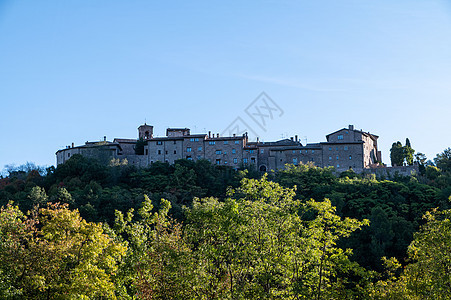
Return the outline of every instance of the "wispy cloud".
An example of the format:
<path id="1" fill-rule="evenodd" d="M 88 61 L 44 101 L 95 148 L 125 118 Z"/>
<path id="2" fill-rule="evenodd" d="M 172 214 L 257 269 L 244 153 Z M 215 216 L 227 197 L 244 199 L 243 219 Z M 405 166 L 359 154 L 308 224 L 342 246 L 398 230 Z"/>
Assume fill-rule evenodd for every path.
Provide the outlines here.
<path id="1" fill-rule="evenodd" d="M 313 82 L 307 79 L 297 78 L 274 77 L 261 75 L 236 74 L 236 76 L 244 79 L 268 83 L 277 85 L 297 88 L 310 91 L 321 92 L 349 92 L 364 88 L 374 90 L 408 90 L 415 89 L 420 90 L 435 89 L 439 89 L 443 91 L 450 92 L 451 90 L 449 83 L 451 79 L 446 78 L 420 78 L 416 77 L 412 78 L 359 78 L 347 77 L 329 78 L 317 79 L 318 82 Z"/>
<path id="2" fill-rule="evenodd" d="M 291 78 L 273 77 L 257 75 L 237 74 L 238 77 L 250 80 L 269 83 L 284 86 L 293 87 L 306 90 L 320 92 L 346 92 L 347 90 L 343 88 L 338 88 L 334 87 L 317 85 L 317 84 L 308 83 L 304 80 L 300 78 Z"/>

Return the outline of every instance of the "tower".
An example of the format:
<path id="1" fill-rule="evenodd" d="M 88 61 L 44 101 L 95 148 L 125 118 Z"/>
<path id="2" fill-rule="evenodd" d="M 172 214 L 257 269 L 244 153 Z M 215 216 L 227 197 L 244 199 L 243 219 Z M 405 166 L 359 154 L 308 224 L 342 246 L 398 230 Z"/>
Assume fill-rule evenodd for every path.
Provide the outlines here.
<path id="1" fill-rule="evenodd" d="M 153 138 L 153 126 L 145 124 L 138 127 L 139 138 L 141 139 L 147 140 Z"/>

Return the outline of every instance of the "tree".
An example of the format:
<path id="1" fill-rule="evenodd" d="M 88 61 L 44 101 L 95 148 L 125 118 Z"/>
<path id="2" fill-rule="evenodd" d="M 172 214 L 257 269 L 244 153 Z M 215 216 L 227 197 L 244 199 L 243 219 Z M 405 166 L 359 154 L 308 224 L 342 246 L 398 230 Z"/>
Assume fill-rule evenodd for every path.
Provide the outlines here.
<path id="1" fill-rule="evenodd" d="M 192 272 L 189 254 L 190 250 L 186 245 L 182 237 L 181 225 L 167 216 L 172 204 L 168 201 L 161 198 L 160 209 L 154 213 L 150 198 L 145 195 L 145 199 L 136 217 L 132 208 L 125 216 L 122 212 L 116 211 L 115 231 L 128 241 L 129 245 L 126 262 L 119 271 L 123 286 L 127 287 L 129 294 L 139 294 L 142 299 L 185 299 L 194 298 L 192 277 L 194 273 Z"/>
<path id="2" fill-rule="evenodd" d="M 413 242 L 410 244 L 408 253 L 411 263 L 406 266 L 402 274 L 397 278 L 393 276 L 386 281 L 382 281 L 378 282 L 376 290 L 373 294 L 375 299 L 413 299 L 417 300 L 428 299 L 449 299 L 451 294 L 451 253 L 449 250 L 451 247 L 451 210 L 447 210 L 440 212 L 435 209 L 433 211 L 426 213 L 424 217 L 427 223 L 421 227 L 420 231 L 415 234 Z M 398 263 L 395 269 L 401 267 Z"/>
<path id="3" fill-rule="evenodd" d="M 392 146 L 390 150 L 390 154 L 391 164 L 393 166 L 402 166 L 404 162 L 404 156 L 402 144 L 398 141 L 398 142 L 392 144 Z"/>
<path id="4" fill-rule="evenodd" d="M 144 148 L 147 144 L 147 143 L 146 139 L 145 141 L 142 137 L 138 139 L 134 147 L 135 153 L 137 155 L 144 155 Z"/>
<path id="5" fill-rule="evenodd" d="M 80 217 L 77 210 L 72 211 L 68 209 L 66 204 L 52 204 L 47 207 L 32 211 L 29 215 L 25 215 L 16 207 L 10 204 L 0 210 L 0 276 L 2 283 L 0 287 L 0 296 L 15 299 L 90 299 L 104 297 L 115 299 L 115 289 L 114 278 L 118 263 L 125 253 L 126 248 L 124 244 L 115 242 L 112 238 L 105 234 L 103 224 L 88 223 Z"/>
<path id="6" fill-rule="evenodd" d="M 404 147 L 403 146 L 403 151 L 405 162 L 406 160 L 407 165 L 413 165 L 413 155 L 415 152 L 415 151 L 411 146 L 410 141 L 407 137 L 406 139 L 406 143 Z"/>
<path id="7" fill-rule="evenodd" d="M 345 278 L 358 272 L 357 266 L 348 260 L 349 250 L 343 250 L 336 246 L 337 240 L 368 223 L 347 218 L 342 219 L 335 214 L 335 210 L 327 199 L 321 203 L 311 200 L 304 203 L 294 199 L 295 191 L 266 180 L 265 175 L 261 180 L 243 179 L 241 187 L 236 190 L 229 190 L 228 197 L 223 203 L 214 198 L 195 199 L 192 208 L 186 210 L 187 221 L 185 229 L 189 243 L 193 249 L 194 266 L 203 266 L 196 271 L 196 278 L 199 282 L 196 293 L 204 295 L 206 299 L 221 298 L 231 299 L 272 298 L 295 298 L 323 299 L 347 297 L 352 289 Z"/>
<path id="8" fill-rule="evenodd" d="M 45 191 L 45 189 L 38 186 L 36 186 L 32 188 L 28 197 L 32 202 L 33 204 L 33 206 L 39 205 L 43 205 L 47 203 L 48 199 L 48 197 Z"/>
<path id="9" fill-rule="evenodd" d="M 451 172 L 451 147 L 450 147 L 446 149 L 442 152 L 443 153 L 437 154 L 436 158 L 434 158 L 434 161 L 437 167 L 444 171 Z"/>
<path id="10" fill-rule="evenodd" d="M 415 157 L 415 162 L 418 163 L 420 172 L 423 176 L 425 174 L 425 170 L 427 161 L 427 159 L 426 155 L 420 152 L 417 152 L 414 157 Z"/>

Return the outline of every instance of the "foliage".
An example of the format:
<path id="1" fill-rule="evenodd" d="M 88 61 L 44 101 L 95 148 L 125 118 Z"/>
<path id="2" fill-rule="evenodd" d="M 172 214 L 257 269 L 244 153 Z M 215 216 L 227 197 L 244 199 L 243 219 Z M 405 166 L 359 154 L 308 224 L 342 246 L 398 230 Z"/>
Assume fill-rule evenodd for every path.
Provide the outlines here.
<path id="1" fill-rule="evenodd" d="M 385 281 L 379 281 L 371 294 L 377 299 L 449 299 L 451 292 L 451 255 L 450 251 L 451 245 L 451 210 L 446 210 L 441 212 L 434 210 L 425 214 L 426 224 L 422 226 L 420 231 L 414 235 L 415 237 L 409 248 L 408 252 L 411 263 L 403 270 L 402 274 L 398 277 L 392 275 Z M 395 268 L 397 269 L 401 268 L 399 264 Z"/>
<path id="2" fill-rule="evenodd" d="M 390 154 L 391 164 L 393 166 L 402 166 L 404 162 L 404 153 L 402 145 L 399 141 L 397 142 L 392 144 L 392 146 L 390 150 Z"/>
<path id="3" fill-rule="evenodd" d="M 180 160 L 171 165 L 157 162 L 150 167 L 141 169 L 115 163 L 110 166 L 76 155 L 56 168 L 48 168 L 45 176 L 36 170 L 16 172 L 5 178 L 0 178 L 0 205 L 4 205 L 0 223 L 0 298 L 19 299 L 39 299 L 44 297 L 66 299 L 74 298 L 167 299 L 269 298 L 348 299 L 371 297 L 381 299 L 417 299 L 426 295 L 411 292 L 411 287 L 429 291 L 439 299 L 441 287 L 436 289 L 433 276 L 442 277 L 447 271 L 434 266 L 434 275 L 420 274 L 426 267 L 418 262 L 429 259 L 413 255 L 412 249 L 434 249 L 437 239 L 425 246 L 417 241 L 428 225 L 449 218 L 439 212 L 450 208 L 451 175 L 446 166 L 448 149 L 438 156 L 438 167 L 431 165 L 418 152 L 415 160 L 424 162 L 424 176 L 380 178 L 359 175 L 350 170 L 339 174 L 332 168 L 319 168 L 311 164 L 287 165 L 285 169 L 263 176 L 252 170 L 234 170 L 228 167 L 218 167 L 205 160 L 194 161 Z M 75 250 L 42 226 L 46 222 L 52 222 L 68 232 L 68 241 L 82 250 L 97 241 L 80 242 L 84 233 L 89 232 L 109 241 L 108 247 L 99 246 L 99 259 L 85 260 L 102 271 L 93 272 L 102 287 L 81 281 L 94 279 L 83 266 L 79 266 L 73 259 Z M 436 221 L 421 218 L 425 213 L 436 207 L 440 208 L 432 214 Z M 122 248 L 108 258 L 103 255 L 116 246 Z M 86 289 L 81 292 L 75 288 L 76 279 Z M 109 269 L 101 256 L 113 264 Z M 76 224 L 72 227 L 64 223 L 66 219 Z M 115 224 L 113 229 L 101 223 Z M 7 205 L 12 199 L 16 206 Z M 319 203 L 311 199 L 325 199 Z M 64 203 L 57 207 L 52 202 Z M 438 235 L 445 241 L 446 235 Z M 414 286 L 413 278 L 419 278 Z M 77 222 L 85 224 L 79 228 Z"/>
<path id="4" fill-rule="evenodd" d="M 88 223 L 80 217 L 78 211 L 70 211 L 65 204 L 51 204 L 46 208 L 37 208 L 28 215 L 24 215 L 17 207 L 9 204 L 0 210 L 0 249 L 1 279 L 0 294 L 2 298 L 23 299 L 89 299 L 101 297 L 115 298 L 115 286 L 113 282 L 113 278 L 117 269 L 117 263 L 125 253 L 125 248 L 123 244 L 114 242 L 103 230 L 102 224 Z"/>
<path id="5" fill-rule="evenodd" d="M 410 141 L 407 137 L 406 139 L 406 143 L 404 147 L 403 146 L 403 151 L 405 162 L 406 160 L 407 165 L 413 165 L 413 156 L 415 152 L 415 151 L 411 146 Z"/>
<path id="6" fill-rule="evenodd" d="M 145 141 L 142 137 L 138 139 L 134 147 L 134 150 L 136 155 L 144 155 L 144 148 L 147 144 L 147 143 L 146 139 Z"/>
<path id="7" fill-rule="evenodd" d="M 449 172 L 451 172 L 451 147 L 446 149 L 442 152 L 443 153 L 437 154 L 436 158 L 434 158 L 434 161 L 437 167 L 444 171 Z"/>
<path id="8" fill-rule="evenodd" d="M 391 165 L 394 166 L 402 166 L 405 164 L 409 165 L 413 165 L 414 159 L 414 155 L 415 151 L 411 146 L 410 140 L 406 137 L 406 142 L 404 147 L 400 142 L 393 143 L 390 152 Z"/>
<path id="9" fill-rule="evenodd" d="M 294 190 L 284 188 L 275 183 L 269 182 L 264 176 L 261 180 L 243 179 L 242 185 L 238 190 L 229 190 L 229 196 L 223 203 L 213 198 L 196 199 L 191 209 L 186 210 L 187 218 L 186 233 L 191 246 L 196 266 L 201 265 L 203 269 L 196 272 L 196 279 L 199 283 L 196 294 L 204 295 L 205 299 L 222 298 L 280 298 L 289 299 L 300 298 L 313 299 L 337 298 L 359 292 L 357 287 L 345 289 L 347 281 L 337 275 L 341 272 L 348 274 L 361 272 L 359 268 L 348 260 L 349 250 L 342 250 L 335 245 L 339 237 L 346 236 L 367 223 L 348 218 L 342 219 L 336 215 L 330 201 L 318 202 L 311 200 L 303 204 L 294 198 Z"/>

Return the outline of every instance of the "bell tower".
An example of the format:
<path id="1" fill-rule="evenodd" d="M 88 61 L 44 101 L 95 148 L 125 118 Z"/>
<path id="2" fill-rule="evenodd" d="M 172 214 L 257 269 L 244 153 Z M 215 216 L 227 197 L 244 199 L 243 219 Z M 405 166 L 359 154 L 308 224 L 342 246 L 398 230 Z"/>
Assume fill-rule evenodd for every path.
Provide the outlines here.
<path id="1" fill-rule="evenodd" d="M 138 127 L 139 138 L 145 140 L 147 140 L 153 138 L 153 126 L 145 124 Z"/>

